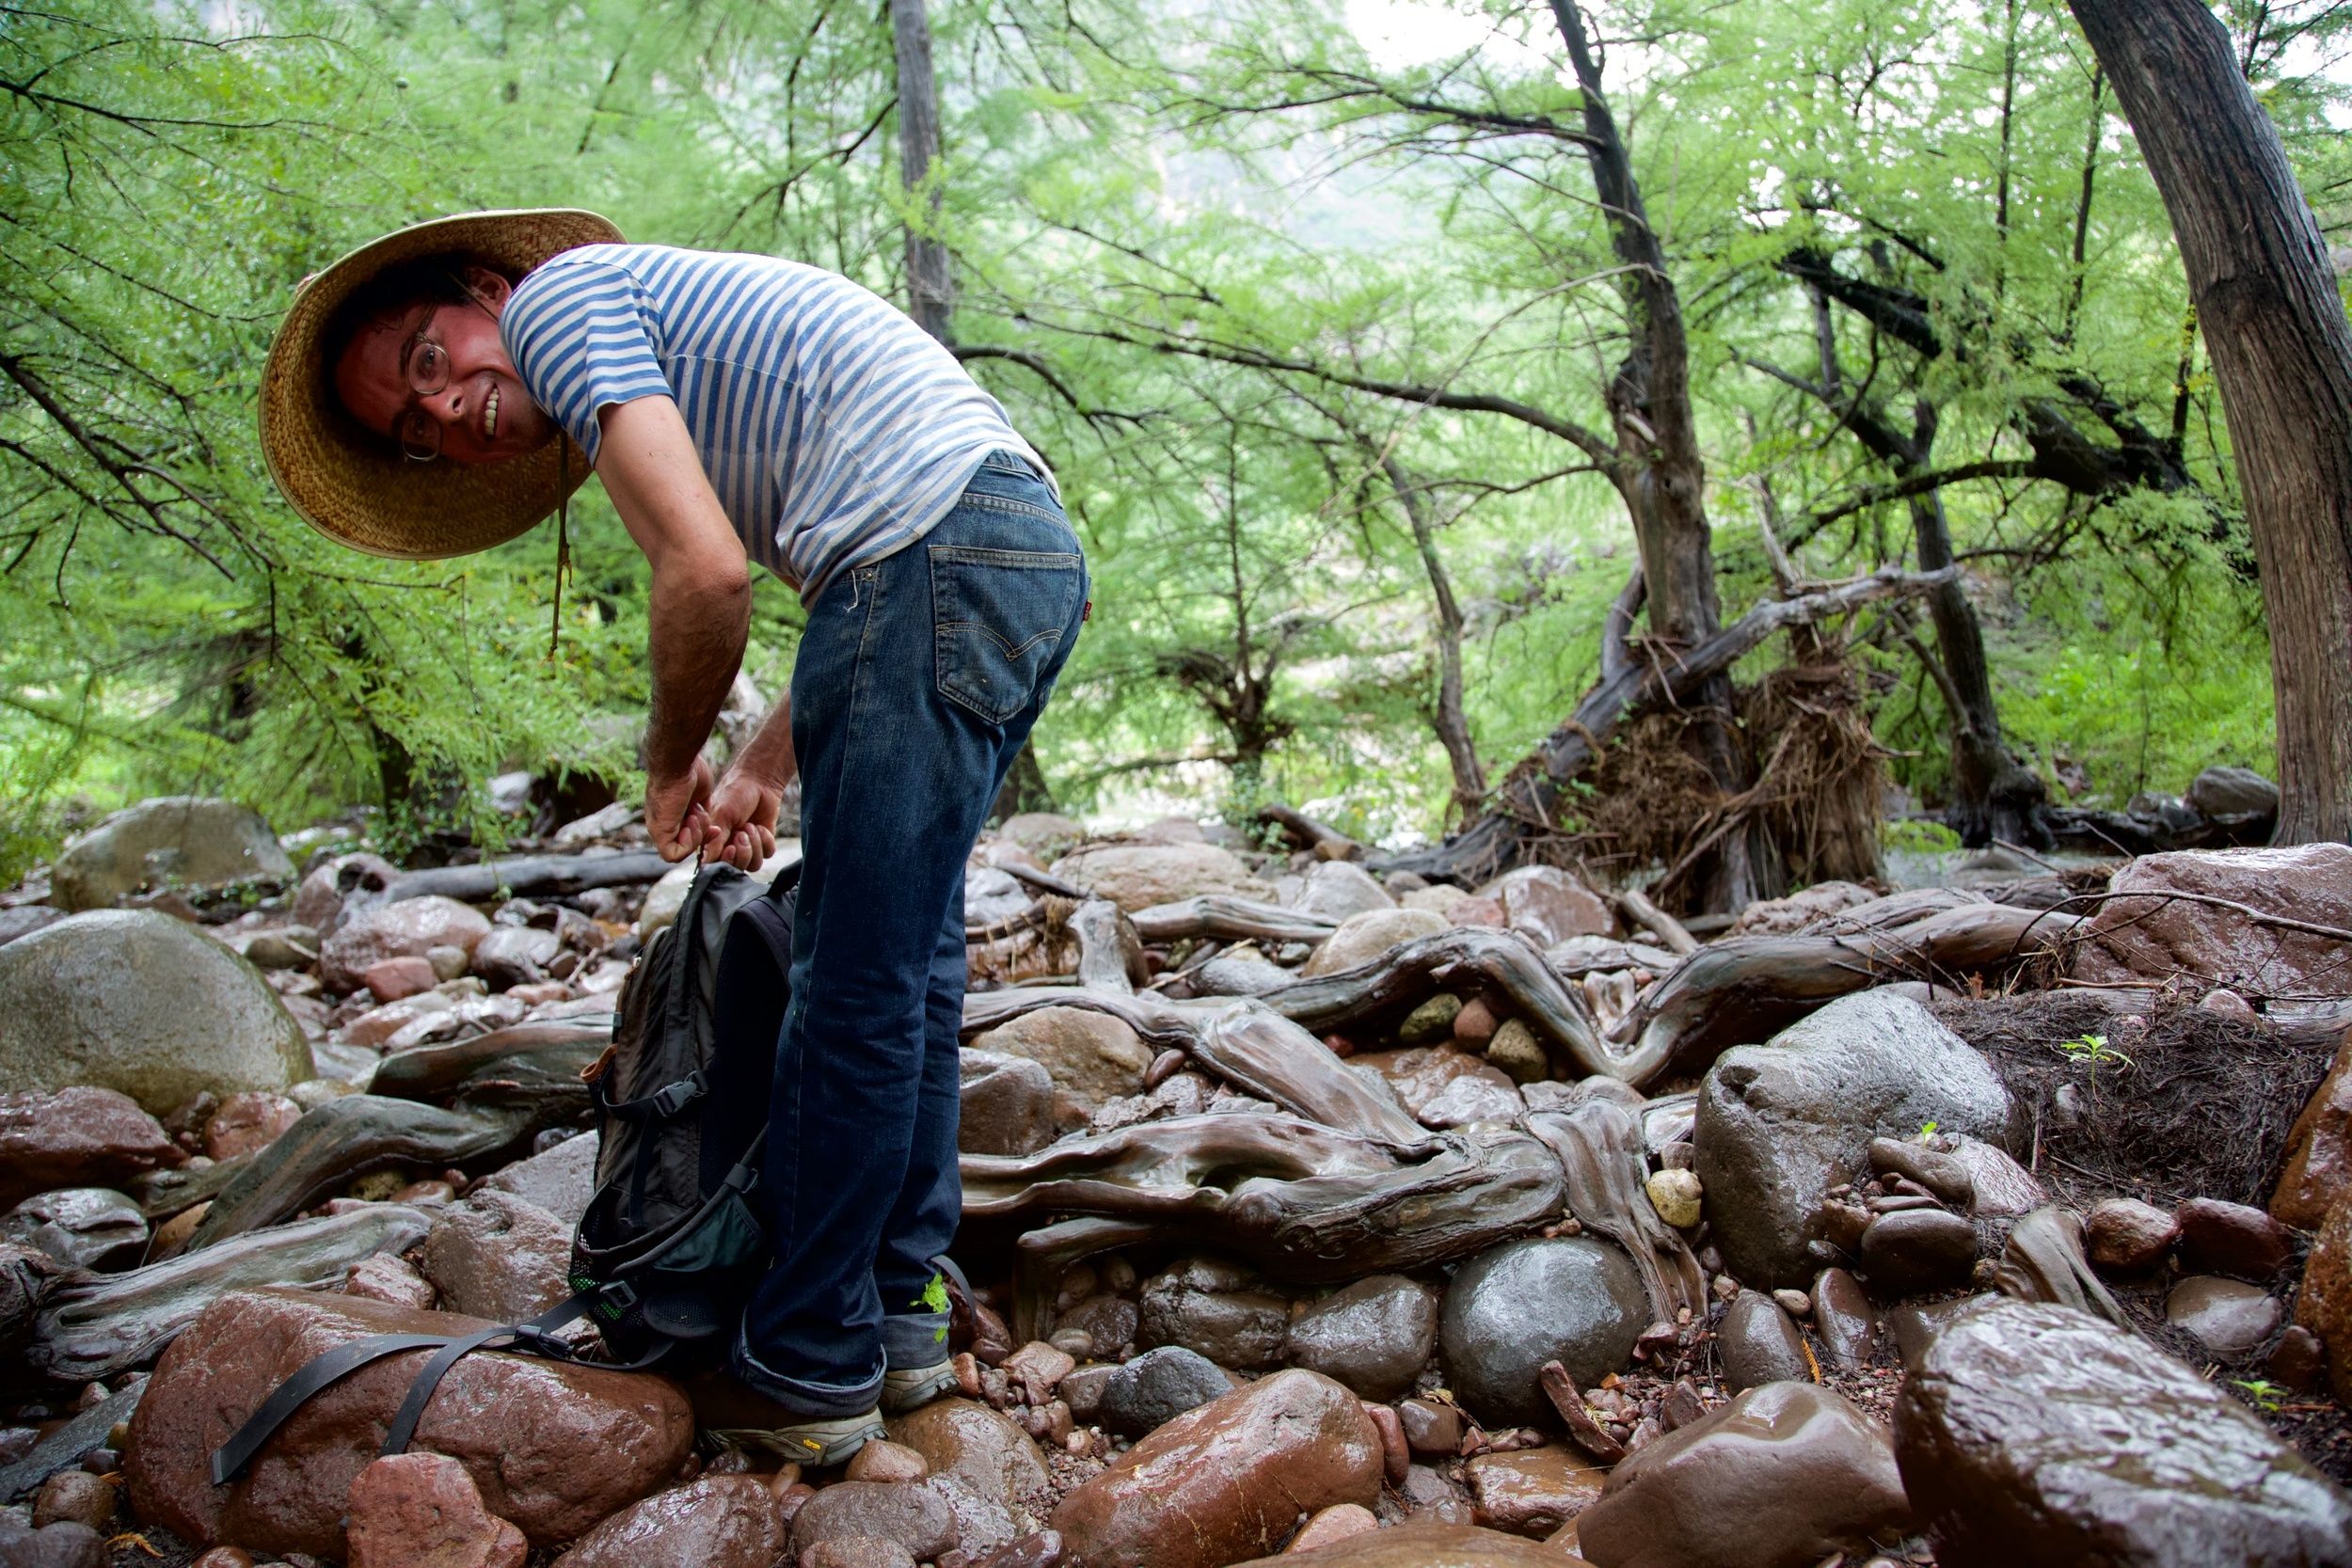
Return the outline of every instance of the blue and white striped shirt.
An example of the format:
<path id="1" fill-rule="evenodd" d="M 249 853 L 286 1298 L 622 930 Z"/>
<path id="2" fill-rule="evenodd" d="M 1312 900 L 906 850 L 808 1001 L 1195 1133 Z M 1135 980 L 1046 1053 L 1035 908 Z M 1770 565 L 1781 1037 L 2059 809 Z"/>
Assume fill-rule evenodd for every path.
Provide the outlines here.
<path id="1" fill-rule="evenodd" d="M 924 535 L 954 504 L 984 456 L 1009 448 L 1046 467 L 958 361 L 903 313 L 859 284 L 822 269 L 772 258 L 638 245 L 596 245 L 564 252 L 534 269 L 516 286 L 501 319 L 501 338 L 528 389 L 581 447 L 593 467 L 600 451 L 599 408 L 656 394 L 675 398 L 720 504 L 755 561 L 796 587 L 810 604 L 841 570 L 888 556 Z"/>

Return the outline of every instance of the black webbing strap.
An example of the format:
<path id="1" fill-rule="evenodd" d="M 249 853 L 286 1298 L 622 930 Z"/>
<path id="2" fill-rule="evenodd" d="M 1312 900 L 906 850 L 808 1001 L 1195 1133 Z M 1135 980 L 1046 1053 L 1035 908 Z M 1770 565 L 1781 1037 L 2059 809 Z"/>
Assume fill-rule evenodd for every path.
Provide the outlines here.
<path id="1" fill-rule="evenodd" d="M 548 1311 L 523 1323 L 495 1326 L 446 1343 L 425 1365 L 411 1383 L 379 1450 L 379 1457 L 405 1453 L 439 1383 L 460 1358 L 483 1348 L 520 1348 L 531 1354 L 560 1360 L 577 1359 L 569 1347 L 553 1337 L 553 1332 L 585 1314 L 595 1298 L 595 1292 L 576 1292 Z M 493 1340 L 505 1340 L 504 1344 L 492 1347 Z"/>
<path id="2" fill-rule="evenodd" d="M 446 1346 L 453 1337 L 445 1335 L 408 1334 L 373 1336 L 349 1342 L 315 1357 L 277 1387 L 225 1444 L 212 1453 L 211 1469 L 214 1485 L 225 1484 L 243 1473 L 256 1453 L 305 1402 L 342 1378 L 382 1358 L 410 1351 Z"/>

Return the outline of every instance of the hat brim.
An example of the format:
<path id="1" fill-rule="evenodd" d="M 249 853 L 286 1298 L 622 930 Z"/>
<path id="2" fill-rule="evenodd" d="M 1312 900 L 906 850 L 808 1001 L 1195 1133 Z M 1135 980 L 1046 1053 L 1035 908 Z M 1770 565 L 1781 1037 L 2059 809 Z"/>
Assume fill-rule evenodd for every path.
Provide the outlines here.
<path id="1" fill-rule="evenodd" d="M 321 351 L 327 329 L 353 294 L 389 267 L 439 254 L 468 253 L 517 277 L 559 253 L 587 245 L 623 242 L 612 221 L 581 209 L 484 211 L 429 221 L 389 234 L 346 255 L 301 285 L 273 344 L 262 376 L 259 415 L 262 449 L 272 476 L 293 508 L 317 531 L 355 549 L 381 557 L 427 561 L 475 552 L 515 538 L 555 512 L 560 501 L 587 478 L 588 465 L 580 449 L 562 435 L 536 451 L 497 464 L 415 463 L 405 458 L 387 439 L 364 429 L 342 407 Z"/>

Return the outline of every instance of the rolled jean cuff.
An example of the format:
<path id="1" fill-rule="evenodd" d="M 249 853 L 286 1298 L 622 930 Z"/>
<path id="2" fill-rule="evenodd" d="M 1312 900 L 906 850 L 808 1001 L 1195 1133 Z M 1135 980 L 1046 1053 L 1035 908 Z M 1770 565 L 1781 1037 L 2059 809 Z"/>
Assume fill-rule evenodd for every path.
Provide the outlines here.
<path id="1" fill-rule="evenodd" d="M 950 1358 L 948 1333 L 951 1314 L 944 1311 L 884 1316 L 882 1325 L 882 1342 L 886 1367 L 900 1370 L 931 1367 L 946 1361 Z"/>
<path id="2" fill-rule="evenodd" d="M 827 1419 L 863 1415 L 877 1408 L 882 1382 L 882 1369 L 879 1367 L 856 1384 L 832 1384 L 784 1376 L 759 1361 L 739 1335 L 730 1356 L 733 1374 L 749 1388 L 805 1418 Z"/>

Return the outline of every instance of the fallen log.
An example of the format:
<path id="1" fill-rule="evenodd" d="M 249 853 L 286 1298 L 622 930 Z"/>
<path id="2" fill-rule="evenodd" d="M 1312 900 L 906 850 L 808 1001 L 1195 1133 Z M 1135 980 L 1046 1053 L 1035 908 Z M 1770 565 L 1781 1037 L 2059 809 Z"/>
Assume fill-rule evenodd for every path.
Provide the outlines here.
<path id="1" fill-rule="evenodd" d="M 1311 850 L 1320 859 L 1327 861 L 1350 861 L 1362 859 L 1365 851 L 1361 844 L 1326 823 L 1286 805 L 1269 803 L 1256 813 L 1256 821 L 1281 829 L 1295 848 Z"/>
<path id="2" fill-rule="evenodd" d="M 1477 885 L 1518 863 L 1520 845 L 1531 833 L 1553 832 L 1564 785 L 1591 764 L 1616 726 L 1629 717 L 1657 705 L 1683 702 L 1776 632 L 1788 626 L 1812 624 L 1889 597 L 1916 597 L 1957 578 L 1957 567 L 1913 574 L 1889 567 L 1865 578 L 1791 597 L 1765 600 L 1678 658 L 1662 661 L 1628 658 L 1609 666 L 1567 719 L 1504 779 L 1486 813 L 1455 836 L 1427 849 L 1366 862 L 1376 872 L 1411 871 L 1428 878 Z"/>
<path id="3" fill-rule="evenodd" d="M 119 1275 L 60 1281 L 44 1298 L 24 1359 L 39 1374 L 63 1383 L 82 1383 L 109 1376 L 150 1360 L 217 1297 L 233 1291 L 266 1286 L 321 1289 L 341 1283 L 352 1263 L 380 1252 L 404 1250 L 425 1236 L 431 1216 L 406 1205 L 373 1204 L 360 1209 L 241 1235 L 210 1247 Z"/>
<path id="4" fill-rule="evenodd" d="M 437 1169 L 498 1150 L 527 1132 L 530 1119 L 523 1112 L 443 1108 L 430 1104 L 370 1094 L 345 1097 L 314 1108 L 258 1154 L 215 1200 L 188 1242 L 189 1259 L 229 1239 L 275 1225 L 335 1194 L 357 1177 L 389 1166 L 413 1163 Z"/>
<path id="5" fill-rule="evenodd" d="M 1008 1219 L 1047 1214 L 1088 1215 L 1152 1224 L 1153 1236 L 1236 1254 L 1271 1277 L 1311 1284 L 1354 1280 L 1368 1273 L 1422 1268 L 1464 1257 L 1556 1220 L 1565 1190 L 1559 1162 L 1545 1146 L 1517 1131 L 1428 1135 L 1435 1151 L 1422 1156 L 1377 1138 L 1343 1133 L 1285 1115 L 1215 1113 L 1135 1125 L 1102 1134 L 1066 1138 L 1032 1156 L 961 1156 L 966 1218 Z"/>
<path id="6" fill-rule="evenodd" d="M 406 1100 L 438 1100 L 456 1092 L 486 1068 L 505 1058 L 593 1046 L 600 1049 L 612 1037 L 612 1021 L 608 1018 L 592 1023 L 571 1019 L 520 1023 L 458 1040 L 416 1047 L 384 1056 L 369 1085 L 371 1094 Z"/>
<path id="7" fill-rule="evenodd" d="M 2052 947 L 2087 918 L 1979 901 L 1948 905 L 1924 916 L 1885 926 L 1867 904 L 1802 934 L 1725 938 L 1687 958 L 1649 990 L 1619 1026 L 1622 1038 L 1634 1042 L 1631 1056 L 1661 1066 L 1675 1061 L 1695 1070 L 1729 1046 L 1763 1040 L 1834 998 L 1891 981 L 1933 981 L 1939 975 L 2000 969 Z"/>
<path id="8" fill-rule="evenodd" d="M 476 904 L 505 896 L 537 896 L 578 894 L 591 889 L 653 883 L 676 866 L 651 849 L 607 854 L 552 854 L 495 859 L 469 865 L 457 865 L 405 873 L 392 879 L 385 893 L 371 904 L 437 895 Z"/>

